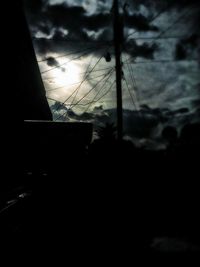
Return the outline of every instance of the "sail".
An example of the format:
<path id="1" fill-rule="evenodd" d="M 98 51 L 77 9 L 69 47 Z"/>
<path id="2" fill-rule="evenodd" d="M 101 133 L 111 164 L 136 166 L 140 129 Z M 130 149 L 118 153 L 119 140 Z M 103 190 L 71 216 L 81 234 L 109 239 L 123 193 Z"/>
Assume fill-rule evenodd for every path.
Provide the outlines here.
<path id="1" fill-rule="evenodd" d="M 18 79 L 17 90 L 18 90 L 17 95 L 18 100 L 22 105 L 22 115 L 24 120 L 52 120 L 52 116 L 45 94 L 45 90 L 41 76 L 35 53 L 32 42 L 25 16 L 22 3 L 21 1 L 15 1 L 19 3 L 16 6 L 16 18 L 17 16 L 16 24 L 16 28 L 18 32 L 19 39 L 16 43 L 18 53 L 15 55 L 17 62 Z"/>

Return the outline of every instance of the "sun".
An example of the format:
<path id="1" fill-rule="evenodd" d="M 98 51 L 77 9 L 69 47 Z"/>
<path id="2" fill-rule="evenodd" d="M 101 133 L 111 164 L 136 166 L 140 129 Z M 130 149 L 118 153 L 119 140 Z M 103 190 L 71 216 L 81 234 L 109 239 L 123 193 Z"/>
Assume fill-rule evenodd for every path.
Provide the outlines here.
<path id="1" fill-rule="evenodd" d="M 67 86 L 65 87 L 72 85 L 77 82 L 79 81 L 80 77 L 80 69 L 76 63 L 71 62 L 67 64 L 67 65 L 60 68 L 55 69 L 52 74 L 52 75 L 54 78 L 54 83 L 58 86 Z"/>

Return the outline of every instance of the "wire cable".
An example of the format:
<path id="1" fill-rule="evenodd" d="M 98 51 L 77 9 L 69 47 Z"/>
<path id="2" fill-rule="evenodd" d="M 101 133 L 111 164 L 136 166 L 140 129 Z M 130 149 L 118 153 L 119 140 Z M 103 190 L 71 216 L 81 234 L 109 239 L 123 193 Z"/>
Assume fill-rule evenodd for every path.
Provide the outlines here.
<path id="1" fill-rule="evenodd" d="M 126 79 L 125 74 L 124 75 L 124 80 L 127 88 L 132 101 L 134 107 L 137 112 L 137 107 L 135 103 L 135 101 L 131 93 L 128 83 Z"/>
<path id="2" fill-rule="evenodd" d="M 46 92 L 56 91 L 57 90 L 68 87 L 79 84 L 83 81 L 81 81 L 74 83 L 65 85 L 58 87 L 46 90 Z M 105 73 L 98 76 L 90 78 L 87 79 L 87 81 L 95 80 L 104 76 L 105 74 Z"/>
<path id="3" fill-rule="evenodd" d="M 106 74 L 103 78 L 96 83 L 94 87 L 91 88 L 93 89 L 91 89 L 80 99 L 75 103 L 74 104 L 70 104 L 70 107 L 67 109 L 71 109 L 72 105 L 73 107 L 77 105 L 85 98 L 97 87 L 99 83 L 100 83 L 105 79 L 108 74 Z M 68 110 L 63 114 L 61 115 L 56 118 L 56 121 L 61 118 L 64 114 L 68 112 Z M 67 100 L 63 102 L 62 105 L 63 105 L 69 100 Z M 70 97 L 67 98 L 70 99 Z"/>
<path id="4" fill-rule="evenodd" d="M 86 80 L 88 77 L 93 71 L 99 63 L 103 57 L 104 56 L 101 56 L 92 69 L 88 74 L 83 80 L 81 83 L 72 93 L 63 103 L 64 104 L 75 94 L 78 89 L 79 91 L 79 89 Z"/>
<path id="5" fill-rule="evenodd" d="M 93 46 L 86 49 L 83 49 L 76 51 L 68 53 L 54 57 L 52 58 L 56 59 L 66 57 L 72 55 L 81 53 L 89 49 L 94 49 L 97 47 Z M 40 63 L 48 61 L 51 56 L 48 57 L 44 59 L 40 60 L 36 61 L 39 63 Z"/>
<path id="6" fill-rule="evenodd" d="M 153 22 L 164 13 L 170 8 L 171 8 L 171 5 L 169 4 L 168 3 L 167 8 L 166 6 L 163 10 L 162 8 L 161 11 L 156 14 L 156 15 L 152 17 L 153 18 L 149 20 L 149 23 L 152 23 Z M 135 30 L 135 31 L 128 35 L 126 38 L 125 43 L 128 39 L 128 38 L 138 32 L 138 30 Z"/>
<path id="7" fill-rule="evenodd" d="M 93 103 L 95 103 L 95 100 L 96 98 L 100 93 L 104 87 L 106 83 L 107 83 L 114 71 L 114 68 L 110 73 L 108 77 L 104 82 L 104 83 L 100 89 L 94 97 L 91 102 L 91 105 L 90 103 L 85 111 L 86 113 L 92 104 Z"/>
<path id="8" fill-rule="evenodd" d="M 45 71 L 41 72 L 41 74 L 44 74 L 53 70 L 61 67 L 71 62 L 72 61 L 79 59 L 84 56 L 90 53 L 91 53 L 92 50 L 91 49 L 88 49 L 84 50 L 89 52 L 86 52 L 80 55 L 69 60 L 68 61 L 61 64 L 57 65 L 56 66 Z M 96 49 L 95 47 L 94 49 Z M 87 50 L 91 50 L 89 51 Z"/>
<path id="9" fill-rule="evenodd" d="M 87 74 L 87 72 L 88 72 L 90 67 L 92 63 L 93 56 L 92 56 L 90 61 L 87 67 L 86 71 L 84 75 L 84 79 L 87 80 L 87 77 L 91 74 Z M 76 92 L 72 101 L 72 105 L 73 104 L 76 98 L 81 87 L 81 85 Z"/>

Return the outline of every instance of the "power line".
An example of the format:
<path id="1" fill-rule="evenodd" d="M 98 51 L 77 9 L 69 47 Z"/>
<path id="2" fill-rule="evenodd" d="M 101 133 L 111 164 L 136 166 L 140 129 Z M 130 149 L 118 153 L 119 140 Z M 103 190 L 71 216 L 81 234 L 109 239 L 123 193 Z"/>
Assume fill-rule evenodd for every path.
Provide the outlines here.
<path id="1" fill-rule="evenodd" d="M 38 41 L 47 41 L 47 42 L 49 41 L 58 43 L 59 42 L 77 43 L 79 44 L 81 43 L 88 44 L 86 43 L 91 44 L 89 43 L 99 44 L 106 45 L 104 44 L 109 44 L 113 41 L 105 41 L 89 40 L 77 40 L 63 39 L 65 38 L 60 39 L 48 38 L 44 38 L 32 37 L 33 40 Z"/>
<path id="2" fill-rule="evenodd" d="M 94 87 L 91 88 L 93 89 L 91 89 L 80 99 L 74 104 L 70 104 L 69 110 L 72 106 L 76 106 L 77 105 L 85 98 L 98 86 L 98 84 L 102 82 L 106 77 L 107 76 L 109 75 L 109 73 L 107 74 L 100 80 L 96 83 Z M 61 117 L 65 115 L 68 111 L 68 109 L 65 113 L 57 117 L 56 120 L 60 119 Z M 63 105 L 68 101 L 66 101 L 61 104 Z"/>
<path id="3" fill-rule="evenodd" d="M 127 62 L 128 69 L 132 82 L 135 87 L 136 87 L 136 83 L 135 79 L 133 75 L 133 71 L 132 67 L 130 63 L 128 64 Z M 129 60 L 128 58 L 127 60 Z M 131 70 L 130 68 L 131 66 Z"/>
<path id="4" fill-rule="evenodd" d="M 128 68 L 129 74 L 131 78 L 133 86 L 133 91 L 132 89 L 137 105 L 138 110 L 139 108 L 139 103 L 135 90 L 134 92 L 134 87 L 137 88 L 136 81 L 134 77 L 132 68 L 131 64 L 127 64 Z"/>
<path id="5" fill-rule="evenodd" d="M 161 35 L 163 35 L 169 30 L 176 24 L 185 17 L 188 13 L 188 8 L 185 13 L 184 11 L 184 14 L 181 14 L 178 18 L 178 19 L 173 22 L 169 27 L 161 32 L 158 36 L 152 37 L 140 37 L 142 38 L 138 37 L 134 38 L 136 40 L 143 39 L 147 40 L 149 39 L 151 40 L 156 39 L 154 40 L 163 39 L 179 39 L 186 38 L 183 36 L 172 36 L 166 37 L 168 36 L 164 37 Z M 164 12 L 170 7 L 170 5 L 164 9 L 165 10 L 160 12 L 155 16 L 149 21 L 152 22 L 156 19 Z M 126 41 L 127 41 L 129 37 L 139 31 L 137 30 L 135 30 L 135 31 L 127 36 Z M 192 5 L 192 7 L 190 7 L 189 11 L 193 10 L 192 9 L 196 5 Z"/>
<path id="6" fill-rule="evenodd" d="M 136 111 L 137 109 L 137 108 L 134 100 L 132 95 L 127 81 L 125 75 L 124 76 L 124 80 L 126 85 L 131 98 L 133 105 L 135 109 Z"/>
<path id="7" fill-rule="evenodd" d="M 149 41 L 156 39 L 157 41 L 157 39 L 161 40 L 172 39 L 184 39 L 188 38 L 188 34 L 186 37 L 186 35 L 182 36 L 161 36 L 157 35 L 159 36 L 145 37 L 146 36 L 142 37 L 135 37 L 134 40 L 151 40 Z M 133 40 L 132 38 L 131 40 Z"/>
<path id="8" fill-rule="evenodd" d="M 152 38 L 152 40 L 157 40 L 162 38 L 162 34 L 163 35 L 167 32 L 176 24 L 186 16 L 191 10 L 194 6 L 193 6 L 188 10 L 190 11 L 186 10 L 187 11 L 183 13 L 185 14 L 181 14 L 178 18 L 179 19 L 177 19 L 168 27 L 164 30 L 156 37 Z M 166 60 L 162 60 L 161 63 L 165 63 L 167 62 Z M 143 63 L 145 62 L 140 62 Z M 139 63 L 138 61 L 137 63 Z"/>
<path id="9" fill-rule="evenodd" d="M 112 67 L 102 68 L 104 69 L 93 70 L 93 74 L 95 72 L 98 72 L 108 70 L 113 68 L 113 65 Z M 83 74 L 85 73 L 80 73 Z"/>
<path id="10" fill-rule="evenodd" d="M 130 68 L 131 74 L 133 81 L 133 85 L 134 83 L 135 88 L 139 88 L 137 86 L 136 80 L 133 73 L 133 69 L 131 64 L 128 64 L 128 68 Z"/>
<path id="11" fill-rule="evenodd" d="M 83 53 L 83 54 L 71 59 L 72 60 L 68 60 L 67 62 L 57 65 L 54 67 L 45 71 L 41 72 L 41 74 L 43 74 L 53 70 L 61 67 L 67 64 L 72 61 L 79 59 L 83 56 L 84 56 L 90 53 L 92 51 L 87 52 Z M 85 49 L 88 50 L 90 49 Z"/>
<path id="12" fill-rule="evenodd" d="M 85 103 L 83 104 L 79 103 L 76 105 L 82 106 L 86 106 L 94 104 L 98 102 L 104 98 L 111 90 L 113 86 L 116 82 L 116 80 L 114 80 L 108 90 L 101 96 L 97 99 L 93 101 L 87 102 L 89 103 Z M 68 111 L 65 112 L 57 118 L 55 119 L 57 120 L 61 118 L 61 117 L 66 115 Z M 56 100 L 51 98 L 47 98 L 54 101 L 58 102 L 60 102 Z M 87 113 L 88 108 L 83 112 L 83 115 L 86 111 Z M 67 104 L 65 105 L 69 105 L 71 104 Z"/>
<path id="13" fill-rule="evenodd" d="M 66 57 L 72 55 L 81 53 L 89 49 L 97 49 L 95 48 L 97 47 L 93 46 L 86 49 L 83 49 L 76 51 L 61 55 L 54 57 L 53 56 L 54 59 Z M 39 63 L 45 62 L 49 60 L 49 56 L 48 58 L 46 58 L 42 60 L 36 61 Z"/>
<path id="14" fill-rule="evenodd" d="M 60 89 L 75 85 L 79 84 L 83 81 L 79 81 L 79 82 L 74 83 L 62 86 L 54 88 L 47 90 L 45 91 L 48 92 L 55 91 Z M 105 74 L 105 73 L 98 76 L 88 79 L 87 80 L 87 81 L 94 80 L 98 79 L 99 78 L 104 76 Z"/>
<path id="15" fill-rule="evenodd" d="M 178 63 L 186 61 L 186 62 L 190 61 L 188 62 L 192 61 L 196 61 L 200 60 L 198 58 L 192 59 L 178 60 L 174 59 L 168 60 L 162 59 L 164 60 L 160 59 L 162 60 L 154 60 L 154 59 L 142 61 L 133 61 L 132 62 L 133 58 L 128 58 L 130 59 L 126 61 L 122 64 L 129 64 L 131 63 L 128 63 L 128 61 L 132 61 L 131 64 L 149 64 L 160 63 L 176 63 L 174 62 Z"/>
<path id="16" fill-rule="evenodd" d="M 55 99 L 48 96 L 46 98 L 52 101 L 59 102 L 60 102 L 61 105 L 61 102 Z"/>
<path id="17" fill-rule="evenodd" d="M 103 81 L 106 77 L 110 75 L 111 71 L 105 75 L 104 76 L 104 77 L 95 84 L 92 88 L 92 89 L 89 90 L 82 98 L 77 101 L 79 102 L 75 102 L 77 103 L 70 105 L 73 106 L 71 105 L 75 106 L 79 103 L 91 93 L 102 81 L 103 83 Z"/>
<path id="18" fill-rule="evenodd" d="M 104 56 L 101 56 L 92 69 L 88 74 L 83 80 L 81 83 L 72 93 L 64 102 L 64 104 L 75 94 L 78 89 L 79 91 L 79 89 L 86 80 L 87 78 L 93 71 L 99 63 L 103 57 Z"/>
<path id="19" fill-rule="evenodd" d="M 109 67 L 101 69 L 93 70 L 93 73 L 98 72 L 99 72 L 112 69 L 114 67 L 112 66 L 110 67 Z M 51 80 L 57 78 L 57 76 L 52 76 L 54 77 L 44 78 L 42 79 L 44 80 Z M 81 73 L 78 74 L 80 75 L 85 74 L 85 72 L 81 72 Z M 88 73 L 91 71 L 86 72 Z"/>
<path id="20" fill-rule="evenodd" d="M 95 103 L 95 100 L 96 98 L 100 93 L 104 87 L 105 85 L 108 81 L 112 74 L 114 70 L 114 68 L 111 72 L 110 70 L 110 73 L 106 80 L 105 79 L 104 83 L 100 89 L 97 93 L 92 100 L 90 105 L 89 105 L 85 111 L 86 113 L 87 111 L 90 107 L 92 103 Z"/>
<path id="21" fill-rule="evenodd" d="M 87 80 L 87 77 L 90 75 L 88 74 L 87 73 L 92 63 L 93 56 L 92 56 L 90 61 L 87 67 L 86 71 L 84 75 L 85 75 L 84 79 Z M 81 87 L 79 87 L 74 96 L 73 101 L 72 99 L 72 104 L 73 104 Z"/>
<path id="22" fill-rule="evenodd" d="M 87 108 L 83 113 L 83 114 L 86 113 L 89 108 L 92 104 L 96 103 L 103 99 L 111 90 L 113 86 L 116 82 L 116 80 L 114 80 L 108 90 L 100 97 L 96 100 L 92 101 L 91 102 L 86 104 L 87 105 L 91 105 L 88 107 Z"/>
<path id="23" fill-rule="evenodd" d="M 98 102 L 104 98 L 111 90 L 113 86 L 116 82 L 116 80 L 114 80 L 108 90 L 101 96 L 97 99 L 93 101 L 91 101 L 87 103 L 79 103 L 76 105 L 81 106 L 86 106 L 94 104 Z M 68 105 L 71 105 L 71 103 L 67 104 L 64 105 L 63 103 L 55 99 L 48 97 L 47 98 L 47 99 L 57 102 L 58 102 L 65 107 Z M 63 116 L 64 116 L 68 113 L 66 112 L 65 112 L 61 115 L 60 116 L 60 117 L 55 120 L 57 120 Z M 87 112 L 88 108 L 87 108 L 85 112 L 84 110 L 84 113 Z"/>
<path id="24" fill-rule="evenodd" d="M 149 20 L 149 23 L 152 23 L 154 21 L 169 9 L 171 6 L 172 5 L 168 4 L 167 7 L 166 7 L 159 12 L 154 16 L 153 16 L 151 20 Z M 127 41 L 129 37 L 138 32 L 138 30 L 135 30 L 135 31 L 127 36 L 125 41 Z"/>
<path id="25" fill-rule="evenodd" d="M 188 10 L 187 8 L 186 12 L 183 13 L 185 14 L 182 14 L 168 27 L 159 34 L 157 38 L 159 38 L 163 35 L 169 30 L 176 24 L 180 21 L 191 11 L 194 6 L 193 6 Z"/>
<path id="26" fill-rule="evenodd" d="M 72 59 L 67 61 L 67 62 L 57 65 L 56 66 L 45 71 L 41 72 L 41 74 L 44 74 L 53 70 L 61 67 L 71 62 L 72 61 L 79 59 L 83 56 L 87 55 L 89 52 L 87 52 L 77 57 L 73 58 Z"/>
<path id="27" fill-rule="evenodd" d="M 160 37 L 163 35 L 167 32 L 176 24 L 185 17 L 188 13 L 189 12 L 191 11 L 194 6 L 192 6 L 189 10 L 185 10 L 187 11 L 183 13 L 185 14 L 182 14 L 168 27 L 164 30 L 157 36 L 151 39 L 154 40 L 158 40 L 162 38 L 166 38 L 164 37 Z M 157 63 L 167 63 L 170 61 L 168 60 L 157 60 L 153 62 Z M 190 59 L 186 61 L 195 61 L 197 60 L 198 62 L 198 59 Z M 175 62 L 178 60 L 174 60 L 171 62 Z M 136 62 L 139 63 L 144 63 L 144 62 Z M 150 62 L 146 62 L 145 63 L 149 63 Z"/>
<path id="28" fill-rule="evenodd" d="M 47 96 L 46 98 L 49 100 L 56 102 L 60 103 L 59 104 L 65 108 L 67 107 L 65 106 L 70 106 L 71 104 L 72 103 L 67 103 L 63 104 L 62 102 L 58 100 Z M 91 102 L 87 103 L 80 103 L 76 105 L 78 106 L 86 106 L 90 104 Z"/>
<path id="29" fill-rule="evenodd" d="M 94 101 L 96 102 L 94 103 L 98 102 L 109 93 L 113 86 L 116 82 L 116 81 L 115 79 L 109 88 L 101 97 Z"/>
<path id="30" fill-rule="evenodd" d="M 177 19 L 168 27 L 164 30 L 156 37 L 152 38 L 152 40 L 157 40 L 163 37 L 161 36 L 163 35 L 167 32 L 176 24 L 186 16 L 191 10 L 194 6 L 192 6 L 189 10 L 188 12 L 188 10 L 179 16 L 178 19 Z M 177 60 L 152 60 L 150 61 L 152 62 L 148 61 L 134 62 L 134 64 L 149 63 L 153 63 L 151 62 L 157 63 L 162 63 L 177 62 Z M 197 60 L 198 62 L 198 59 L 189 59 L 186 61 L 195 61 Z M 164 36 L 163 38 L 165 38 Z"/>
<path id="31" fill-rule="evenodd" d="M 64 104 L 75 94 L 86 80 L 89 76 L 94 70 L 104 56 L 105 55 L 102 55 L 93 67 L 85 77 L 81 83 L 72 93 L 64 102 L 63 104 Z M 110 47 L 109 45 L 108 49 Z"/>

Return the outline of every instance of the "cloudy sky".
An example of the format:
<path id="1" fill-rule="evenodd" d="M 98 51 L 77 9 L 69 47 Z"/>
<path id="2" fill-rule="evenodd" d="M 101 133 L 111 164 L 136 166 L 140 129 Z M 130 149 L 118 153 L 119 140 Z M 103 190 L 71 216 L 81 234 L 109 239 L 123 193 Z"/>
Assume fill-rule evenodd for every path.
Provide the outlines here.
<path id="1" fill-rule="evenodd" d="M 200 116 L 200 79 L 199 75 L 200 61 L 200 28 L 200 6 L 196 0 L 170 0 L 166 1 L 150 0 L 129 0 L 120 2 L 120 10 L 124 31 L 124 35 L 122 48 L 123 78 L 122 82 L 125 132 L 135 138 L 156 138 L 164 126 L 171 125 L 180 129 L 185 123 L 198 121 Z M 114 57 L 112 25 L 113 17 L 111 0 L 24 0 L 28 20 L 42 76 L 47 93 L 48 100 L 54 114 L 54 119 L 63 120 L 92 120 L 99 124 L 106 121 L 115 120 L 116 97 L 115 80 L 115 62 Z"/>

